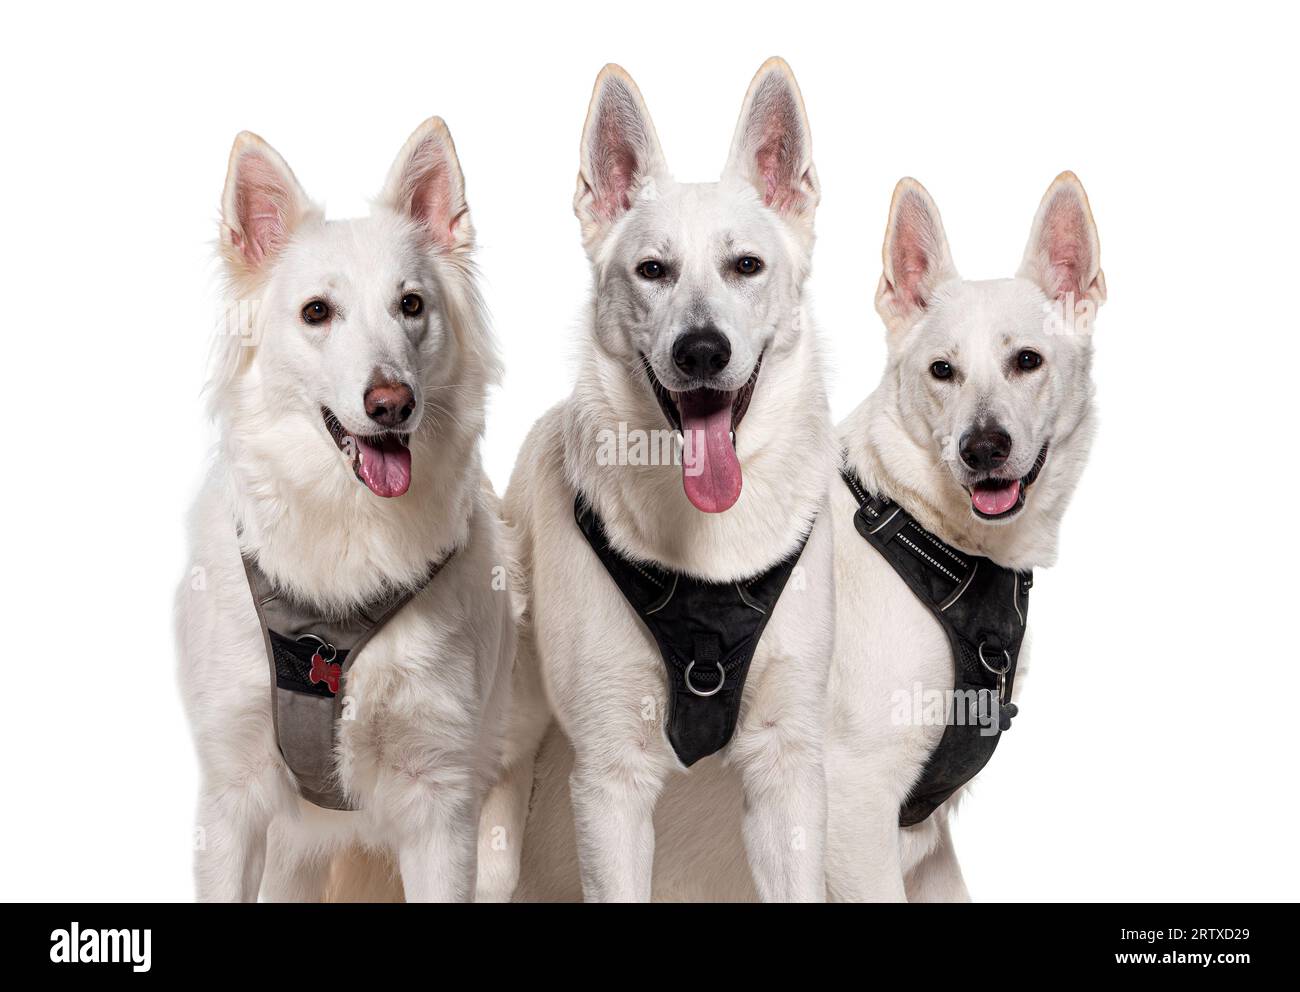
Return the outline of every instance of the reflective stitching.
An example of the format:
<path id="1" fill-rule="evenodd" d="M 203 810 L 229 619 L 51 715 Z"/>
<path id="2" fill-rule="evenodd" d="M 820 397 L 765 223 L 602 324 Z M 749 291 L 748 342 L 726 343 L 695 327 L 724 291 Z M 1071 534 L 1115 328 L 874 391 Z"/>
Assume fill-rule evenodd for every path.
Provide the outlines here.
<path id="1" fill-rule="evenodd" d="M 900 533 L 896 535 L 897 539 L 913 550 L 914 552 L 951 580 L 960 583 L 961 579 L 937 560 L 926 553 L 924 550 Z"/>
<path id="2" fill-rule="evenodd" d="M 630 559 L 625 559 L 629 565 L 631 567 L 649 581 L 659 588 L 664 588 L 663 584 L 647 571 Z M 676 583 L 676 576 L 674 576 L 674 588 Z"/>
<path id="3" fill-rule="evenodd" d="M 882 529 L 893 520 L 901 510 L 900 506 L 883 521 L 870 531 L 871 534 L 875 534 Z"/>
<path id="4" fill-rule="evenodd" d="M 939 550 L 946 554 L 959 564 L 964 570 L 970 566 L 949 546 L 934 535 L 924 529 L 913 519 L 910 523 L 912 527 L 916 529 L 920 535 L 926 538 Z"/>
<path id="5" fill-rule="evenodd" d="M 953 595 L 943 605 L 939 607 L 940 612 L 944 612 L 956 602 L 958 601 L 965 592 L 971 585 L 979 567 L 979 563 L 977 560 L 971 569 L 965 581 Z"/>
<path id="6" fill-rule="evenodd" d="M 657 612 L 665 607 L 672 599 L 676 591 L 678 577 L 674 572 L 673 579 L 673 584 L 666 597 L 651 609 L 645 610 L 647 616 Z"/>
<path id="7" fill-rule="evenodd" d="M 747 606 L 766 616 L 766 610 L 746 594 L 744 590 L 738 582 L 735 587 L 743 603 Z"/>

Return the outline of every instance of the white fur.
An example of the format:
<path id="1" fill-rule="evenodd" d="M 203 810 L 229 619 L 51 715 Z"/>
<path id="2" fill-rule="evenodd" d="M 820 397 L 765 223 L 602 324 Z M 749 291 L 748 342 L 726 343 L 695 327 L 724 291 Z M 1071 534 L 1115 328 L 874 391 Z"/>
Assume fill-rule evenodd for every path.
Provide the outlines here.
<path id="1" fill-rule="evenodd" d="M 959 282 L 939 224 L 930 260 L 932 278 L 919 280 L 929 308 L 907 313 L 888 278 L 882 282 L 881 310 L 889 331 L 889 361 L 880 386 L 839 427 L 839 437 L 851 465 L 871 487 L 899 499 L 927 527 L 958 546 L 1018 569 L 1052 564 L 1060 519 L 1085 462 L 1093 428 L 1089 337 L 1044 333 L 1042 307 L 1050 295 L 1027 271 L 1023 278 L 990 283 Z M 828 784 L 827 885 L 831 899 L 949 901 L 969 898 L 952 845 L 948 819 L 961 791 L 920 826 L 899 829 L 898 812 L 942 729 L 893 723 L 892 692 L 952 688 L 950 648 L 937 623 L 887 563 L 859 536 L 852 522 L 857 505 L 835 472 L 830 495 L 836 610 L 835 652 L 829 681 L 825 760 Z M 920 377 L 942 349 L 956 345 L 972 368 L 1012 347 L 1033 346 L 1045 355 L 1042 384 L 997 396 L 1022 448 L 1050 435 L 1050 458 L 1018 516 L 1003 524 L 977 520 L 946 456 L 961 411 L 970 410 L 968 395 L 931 401 L 931 384 Z M 666 900 L 748 900 L 757 895 L 740 835 L 745 801 L 735 775 L 719 759 L 711 757 L 668 785 L 655 812 L 654 897 Z M 572 756 L 563 735 L 552 727 L 538 756 L 534 801 L 523 853 L 525 867 L 521 899 L 577 898 L 577 858 L 566 799 Z M 1094 243 L 1093 266 L 1082 275 L 1079 299 L 1104 300 L 1104 277 L 1096 264 L 1095 233 L 1081 186 L 1067 173 L 1054 182 L 1043 204 L 1063 190 L 1075 197 Z M 996 378 L 981 374 L 965 379 L 972 387 L 999 394 Z M 1041 210 L 1026 255 L 1037 254 L 1043 227 Z M 1021 653 L 1020 689 L 1028 654 L 1028 637 Z M 559 434 L 553 423 L 542 438 Z M 1014 331 L 1011 346 L 1001 336 Z"/>
<path id="2" fill-rule="evenodd" d="M 1029 264 L 1015 280 L 961 282 L 951 262 L 937 209 L 920 185 L 904 179 L 895 194 L 885 248 L 885 269 L 877 302 L 888 328 L 889 360 L 880 385 L 840 426 L 839 434 L 851 466 L 872 491 L 888 495 L 906 507 L 922 525 L 955 546 L 1017 570 L 1054 564 L 1060 520 L 1087 458 L 1093 430 L 1090 333 L 1049 332 L 1044 313 L 1061 286 Z M 964 789 L 917 827 L 899 828 L 898 812 L 944 728 L 897 721 L 893 693 L 952 689 L 951 651 L 940 627 L 883 558 L 858 535 L 852 522 L 858 506 L 844 485 L 832 487 L 831 514 L 835 530 L 837 623 L 827 755 L 829 781 L 828 890 L 837 900 L 953 901 L 969 898 L 951 842 L 948 820 Z M 977 518 L 964 488 L 970 473 L 954 454 L 954 439 L 978 416 L 994 415 L 1014 439 L 1006 475 L 1024 475 L 1044 441 L 1051 440 L 1048 458 L 1020 513 L 1003 522 Z M 1026 262 L 1043 254 L 1059 262 L 1080 246 L 1058 243 L 1044 228 L 1044 210 L 1055 201 L 1067 208 L 1090 249 L 1071 291 L 1096 305 L 1106 298 L 1095 233 L 1084 190 L 1068 172 L 1052 183 L 1031 233 Z M 906 303 L 906 273 L 894 270 L 891 250 L 901 222 L 910 209 L 920 209 L 929 226 L 911 260 L 927 259 L 911 280 L 919 289 L 920 305 Z M 1045 358 L 1043 366 L 1026 374 L 1008 370 L 1009 355 L 1030 347 Z M 963 370 L 953 381 L 935 381 L 928 366 L 942 358 Z M 1023 676 L 1029 651 L 1025 644 L 1018 669 Z"/>
<path id="3" fill-rule="evenodd" d="M 746 99 L 728 167 L 720 184 L 680 185 L 668 175 L 640 95 L 623 70 L 608 66 L 596 82 L 575 205 L 593 266 L 596 299 L 574 395 L 539 420 L 524 445 L 505 499 L 505 516 L 515 532 L 527 606 L 520 642 L 507 773 L 484 807 L 480 846 L 480 898 L 634 900 L 706 897 L 718 875 L 717 836 L 701 831 L 690 845 L 679 843 L 709 807 L 680 812 L 670 797 L 683 784 L 720 772 L 747 808 L 735 826 L 744 891 L 773 900 L 822 900 L 825 797 L 822 745 L 832 606 L 830 520 L 822 511 L 835 458 L 816 344 L 803 304 L 817 191 L 802 104 L 787 65 L 774 59 L 761 68 Z M 738 729 L 729 747 L 683 774 L 664 733 L 665 671 L 658 649 L 577 529 L 572 506 L 578 489 L 591 499 L 620 551 L 712 580 L 732 580 L 765 570 L 788 553 L 816 518 L 798 570 L 773 613 L 750 670 Z M 667 425 L 639 363 L 644 354 L 663 383 L 675 389 L 669 353 L 674 336 L 702 309 L 731 342 L 734 381 L 743 383 L 760 352 L 765 356 L 749 410 L 736 435 L 744 487 L 737 505 L 720 514 L 702 514 L 685 498 L 679 466 L 600 466 L 593 447 L 602 426 L 660 430 Z M 630 275 L 649 248 L 681 274 L 671 289 L 641 287 Z M 753 252 L 767 263 L 760 279 L 740 285 L 725 278 L 727 251 Z M 609 158 L 600 122 L 609 120 L 628 156 Z M 758 153 L 775 135 L 789 157 L 778 163 Z"/>
<path id="4" fill-rule="evenodd" d="M 234 144 L 223 205 L 222 247 L 230 280 L 229 303 L 240 333 L 219 342 L 211 400 L 222 431 L 218 453 L 189 521 L 194 566 L 177 595 L 180 679 L 201 764 L 195 882 L 203 900 L 320 899 L 332 854 L 349 844 L 393 851 L 410 899 L 466 899 L 473 893 L 476 827 L 482 797 L 497 772 L 514 637 L 495 500 L 483 479 L 478 455 L 486 391 L 499 372 L 468 255 L 473 243 L 455 151 L 443 122 L 432 118 L 412 135 L 369 218 L 329 223 L 306 198 L 281 158 L 260 139 L 245 133 Z M 274 583 L 327 609 L 342 611 L 373 598 L 388 584 L 414 584 L 428 566 L 454 548 L 457 552 L 434 582 L 395 615 L 354 660 L 342 687 L 354 718 L 342 720 L 337 761 L 341 782 L 362 811 L 327 812 L 300 800 L 273 738 L 267 658 L 239 554 L 251 553 Z M 418 402 L 411 426 L 412 482 L 404 496 L 382 500 L 360 484 L 324 426 L 319 408 L 325 403 L 351 431 L 365 431 L 362 392 L 375 372 L 412 385 Z M 307 326 L 298 315 L 305 302 L 327 296 L 338 310 L 327 326 Z M 427 301 L 419 318 L 404 318 L 396 301 L 415 290 Z"/>

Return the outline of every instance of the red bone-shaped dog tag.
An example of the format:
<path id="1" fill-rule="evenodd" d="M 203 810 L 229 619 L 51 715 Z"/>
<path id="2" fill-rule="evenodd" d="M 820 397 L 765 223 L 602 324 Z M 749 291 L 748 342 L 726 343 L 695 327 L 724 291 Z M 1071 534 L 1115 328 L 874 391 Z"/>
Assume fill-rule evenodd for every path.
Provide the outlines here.
<path id="1" fill-rule="evenodd" d="M 339 691 L 339 682 L 341 675 L 341 665 L 337 663 L 327 662 L 318 649 L 311 658 L 311 668 L 309 674 L 309 678 L 312 684 L 317 684 L 324 681 L 333 695 Z"/>

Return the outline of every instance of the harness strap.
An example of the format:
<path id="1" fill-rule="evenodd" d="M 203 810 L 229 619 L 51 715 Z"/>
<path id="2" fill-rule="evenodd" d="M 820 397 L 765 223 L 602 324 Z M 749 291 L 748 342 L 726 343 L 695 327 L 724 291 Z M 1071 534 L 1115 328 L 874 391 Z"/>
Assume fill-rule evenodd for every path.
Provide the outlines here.
<path id="1" fill-rule="evenodd" d="M 575 521 L 610 576 L 656 642 L 667 672 L 668 706 L 664 730 L 675 753 L 686 767 L 726 746 L 734 734 L 748 670 L 763 631 L 808 539 L 806 534 L 788 556 L 768 570 L 744 582 L 710 583 L 651 563 L 631 561 L 612 548 L 602 522 L 580 493 L 575 500 Z"/>
<path id="2" fill-rule="evenodd" d="M 270 671 L 271 709 L 278 748 L 304 799 L 325 809 L 355 810 L 336 775 L 338 727 L 346 697 L 340 694 L 342 679 L 361 650 L 396 613 L 429 585 L 455 553 L 455 549 L 431 566 L 415 587 L 394 588 L 340 616 L 299 601 L 278 589 L 250 554 L 241 556 L 261 629 Z"/>
<path id="3" fill-rule="evenodd" d="M 851 469 L 842 469 L 842 478 L 860 506 L 853 521 L 860 535 L 885 558 L 945 631 L 953 660 L 954 694 L 943 735 L 900 811 L 900 826 L 919 824 L 985 766 L 1016 712 L 1011 696 L 1027 619 L 1032 572 L 1018 572 L 954 548 L 922 527 L 907 511 L 887 497 L 870 493 Z"/>

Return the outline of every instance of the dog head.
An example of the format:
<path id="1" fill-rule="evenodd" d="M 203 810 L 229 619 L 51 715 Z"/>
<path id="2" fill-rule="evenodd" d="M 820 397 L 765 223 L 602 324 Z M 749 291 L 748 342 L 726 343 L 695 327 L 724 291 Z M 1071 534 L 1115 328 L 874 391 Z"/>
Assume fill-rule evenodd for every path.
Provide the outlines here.
<path id="1" fill-rule="evenodd" d="M 781 350 L 796 332 L 792 318 L 810 262 L 813 215 L 819 196 L 808 125 L 797 85 L 785 61 L 773 58 L 760 68 L 745 98 L 722 180 L 707 184 L 676 183 L 668 173 L 653 124 L 635 83 L 619 66 L 606 66 L 596 81 L 583 135 L 575 208 L 596 277 L 595 329 L 598 347 L 638 377 L 645 392 L 657 400 L 669 425 L 683 433 L 687 452 L 684 486 L 691 502 L 703 512 L 724 512 L 739 499 L 742 478 L 733 439 L 749 404 L 765 355 Z"/>
<path id="2" fill-rule="evenodd" d="M 234 141 L 222 203 L 221 238 L 223 255 L 235 296 L 256 301 L 251 348 L 245 340 L 232 362 L 251 372 L 242 381 L 257 392 L 257 408 L 289 443 L 339 449 L 328 458 L 379 497 L 401 497 L 411 484 L 411 435 L 419 430 L 449 364 L 459 277 L 464 272 L 473 237 L 461 172 L 451 137 L 442 121 L 433 117 L 416 130 L 397 157 L 380 198 L 367 219 L 325 221 L 322 211 L 310 202 L 284 160 L 265 141 L 245 131 Z"/>
<path id="3" fill-rule="evenodd" d="M 894 193 L 883 251 L 884 267 L 875 303 L 888 328 L 891 371 L 897 378 L 900 413 L 905 426 L 918 442 L 932 447 L 968 500 L 971 513 L 978 521 L 1000 525 L 1017 517 L 1032 498 L 1032 486 L 1053 467 L 1053 458 L 1072 458 L 1065 445 L 1088 415 L 1091 399 L 1091 325 L 1094 312 L 1106 297 L 1097 233 L 1084 188 L 1068 171 L 1052 182 L 1035 217 L 1021 267 L 1014 279 L 977 282 L 961 281 L 954 267 L 938 211 L 927 191 L 912 179 L 901 180 Z"/>

